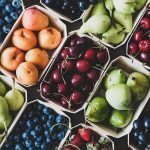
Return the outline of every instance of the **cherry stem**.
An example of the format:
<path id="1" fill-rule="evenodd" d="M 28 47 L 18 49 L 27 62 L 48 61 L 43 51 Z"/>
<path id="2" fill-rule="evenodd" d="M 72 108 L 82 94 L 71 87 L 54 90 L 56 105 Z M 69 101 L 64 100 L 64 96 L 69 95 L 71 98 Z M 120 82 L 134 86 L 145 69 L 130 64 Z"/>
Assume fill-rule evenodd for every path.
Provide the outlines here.
<path id="1" fill-rule="evenodd" d="M 143 36 L 144 36 L 150 32 L 150 30 L 146 32 Z"/>
<path id="2" fill-rule="evenodd" d="M 94 66 L 91 67 L 98 70 L 99 70 L 103 72 L 105 72 L 104 69 L 101 69 Z M 105 74 L 108 76 L 108 74 L 106 72 Z"/>
<path id="3" fill-rule="evenodd" d="M 134 60 L 137 56 L 138 56 L 141 51 L 141 48 L 137 53 L 132 59 L 132 64 Z"/>

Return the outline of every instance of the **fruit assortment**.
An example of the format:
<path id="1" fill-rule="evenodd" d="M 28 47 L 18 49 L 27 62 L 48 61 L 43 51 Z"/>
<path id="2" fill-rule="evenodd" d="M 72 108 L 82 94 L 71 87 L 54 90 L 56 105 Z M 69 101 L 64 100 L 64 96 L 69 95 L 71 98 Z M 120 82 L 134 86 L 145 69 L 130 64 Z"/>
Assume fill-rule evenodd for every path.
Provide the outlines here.
<path id="1" fill-rule="evenodd" d="M 89 95 L 92 91 L 96 82 L 99 78 L 109 58 L 107 50 L 103 46 L 95 45 L 94 41 L 87 37 L 86 36 L 80 37 L 79 36 L 74 34 L 68 39 L 56 58 L 54 63 L 50 70 L 47 74 L 42 83 L 41 88 L 41 92 L 42 96 L 49 100 L 53 101 L 55 103 L 60 105 L 65 108 L 69 110 L 77 110 L 85 101 L 88 97 Z"/>
<path id="2" fill-rule="evenodd" d="M 133 129 L 131 133 L 130 132 L 133 141 L 134 143 L 137 147 L 137 148 L 142 149 L 140 150 L 146 149 L 148 150 L 150 147 L 150 139 L 149 141 L 150 135 L 150 115 L 149 114 L 145 115 L 145 116 L 134 121 L 133 125 Z"/>
<path id="3" fill-rule="evenodd" d="M 2 44 L 5 38 L 10 31 L 13 26 L 15 22 L 18 18 L 20 15 L 22 11 L 22 1 L 20 0 L 1 0 L 0 3 L 0 45 Z"/>
<path id="4" fill-rule="evenodd" d="M 66 142 L 61 149 L 62 150 L 76 150 L 80 149 L 85 150 L 113 150 L 113 145 L 111 141 L 108 137 L 101 136 L 99 135 L 89 127 L 84 125 L 77 125 L 79 126 L 75 127 L 72 129 L 70 134 L 71 134 L 69 138 L 71 138 L 66 141 Z"/>
<path id="5" fill-rule="evenodd" d="M 150 82 L 148 77 L 144 74 L 140 72 L 134 71 L 133 71 L 129 73 L 125 72 L 122 68 L 114 67 L 114 66 L 108 70 L 104 77 L 99 86 L 98 91 L 88 105 L 86 109 L 86 113 L 85 113 L 87 120 L 93 123 L 98 125 L 102 124 L 110 129 L 114 130 L 114 128 L 118 131 L 122 130 L 124 128 L 130 123 L 132 119 L 136 109 L 145 98 L 147 96 L 150 86 Z"/>
<path id="6" fill-rule="evenodd" d="M 1 142 L 5 136 L 5 132 L 7 132 L 7 130 L 15 118 L 17 114 L 20 110 L 25 102 L 25 98 L 23 93 L 17 89 L 16 90 L 13 86 L 11 90 L 10 87 L 4 83 L 3 79 L 1 76 L 0 85 L 0 134 L 4 136 L 0 136 L 0 144 Z"/>
<path id="7" fill-rule="evenodd" d="M 112 45 L 110 46 L 116 46 L 122 43 L 124 40 L 128 32 L 129 33 L 132 31 L 133 23 L 136 13 L 144 6 L 147 0 L 133 0 L 135 1 L 127 0 L 99 0 L 97 4 L 94 6 L 93 7 L 88 17 L 85 21 L 81 27 L 78 32 L 81 33 L 91 33 L 95 35 L 101 40 L 105 43 L 108 43 Z M 93 23 L 94 21 L 94 25 Z"/>
<path id="8" fill-rule="evenodd" d="M 6 48 L 2 51 L 1 56 L 0 62 L 3 67 L 9 72 L 16 75 L 17 80 L 22 84 L 29 85 L 31 85 L 37 82 L 41 73 L 45 68 L 48 64 L 50 60 L 49 58 L 51 54 L 54 50 L 58 47 L 62 40 L 61 33 L 56 27 L 53 27 L 53 22 L 49 19 L 47 15 L 35 8 L 30 8 L 25 11 L 22 17 L 21 22 L 21 27 L 17 29 L 12 33 L 11 46 Z"/>
<path id="9" fill-rule="evenodd" d="M 17 123 L 15 128 L 12 132 L 8 137 L 7 141 L 4 145 L 2 149 L 3 150 L 7 150 L 14 149 L 12 150 L 34 149 L 47 150 L 52 149 L 50 150 L 55 150 L 59 147 L 60 143 L 64 138 L 66 135 L 68 129 L 69 123 L 69 119 L 63 115 L 59 114 L 51 108 L 48 107 L 38 101 L 36 103 L 36 101 L 28 105 L 21 116 L 20 120 Z"/>
<path id="10" fill-rule="evenodd" d="M 130 40 L 129 43 L 128 47 L 129 51 L 128 54 L 139 60 L 143 63 L 149 66 L 150 66 L 150 2 L 147 6 L 147 8 L 145 14 L 140 21 L 138 26 L 137 27 Z"/>
<path id="11" fill-rule="evenodd" d="M 83 11 L 84 11 L 88 8 L 90 4 L 94 4 L 94 5 L 96 4 L 98 0 L 42 0 L 42 4 L 43 3 L 50 8 L 52 8 L 52 9 L 57 11 L 65 16 L 70 19 L 73 20 L 80 18 L 80 17 L 83 13 Z"/>

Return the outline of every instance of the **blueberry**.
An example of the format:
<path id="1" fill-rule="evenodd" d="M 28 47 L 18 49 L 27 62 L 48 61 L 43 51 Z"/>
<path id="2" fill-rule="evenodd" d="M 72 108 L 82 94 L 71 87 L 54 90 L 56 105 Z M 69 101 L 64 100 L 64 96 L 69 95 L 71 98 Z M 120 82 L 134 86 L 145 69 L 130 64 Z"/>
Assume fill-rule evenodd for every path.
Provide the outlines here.
<path id="1" fill-rule="evenodd" d="M 33 120 L 33 121 L 36 125 L 39 121 L 39 118 L 37 117 L 36 116 Z"/>
<path id="2" fill-rule="evenodd" d="M 41 120 L 45 122 L 48 118 L 46 115 L 42 115 L 41 118 Z"/>
<path id="3" fill-rule="evenodd" d="M 52 142 L 52 138 L 51 137 L 47 137 L 46 140 L 47 143 L 51 143 Z"/>
<path id="4" fill-rule="evenodd" d="M 141 121 L 137 120 L 135 120 L 133 124 L 133 129 L 137 130 L 141 128 L 142 125 Z"/>
<path id="5" fill-rule="evenodd" d="M 32 120 L 28 120 L 27 123 L 27 127 L 31 129 L 34 127 L 34 122 Z"/>
<path id="6" fill-rule="evenodd" d="M 2 27 L 4 28 L 2 28 L 4 33 L 7 34 L 11 31 L 12 26 L 9 24 L 6 25 Z"/>
<path id="7" fill-rule="evenodd" d="M 98 0 L 89 0 L 90 3 L 95 5 L 96 4 L 98 3 Z"/>
<path id="8" fill-rule="evenodd" d="M 146 129 L 150 129 L 150 118 L 146 117 L 144 119 L 144 126 Z"/>
<path id="9" fill-rule="evenodd" d="M 5 143 L 4 147 L 7 149 L 9 149 L 12 145 L 12 143 L 10 142 L 6 142 L 8 143 Z"/>
<path id="10" fill-rule="evenodd" d="M 41 145 L 42 144 L 38 141 L 35 141 L 34 143 L 35 147 L 39 148 Z"/>
<path id="11" fill-rule="evenodd" d="M 13 0 L 12 2 L 12 6 L 14 6 L 15 8 L 19 8 L 23 5 L 22 4 L 21 0 Z"/>
<path id="12" fill-rule="evenodd" d="M 48 107 L 44 107 L 43 109 L 43 113 L 47 115 L 50 115 L 51 113 L 50 109 Z"/>
<path id="13" fill-rule="evenodd" d="M 21 144 L 16 144 L 15 149 L 16 150 L 22 150 L 23 149 Z"/>
<path id="14" fill-rule="evenodd" d="M 15 11 L 19 16 L 22 12 L 22 11 L 23 10 L 19 9 Z"/>
<path id="15" fill-rule="evenodd" d="M 58 140 L 61 141 L 64 137 L 65 135 L 63 131 L 62 131 L 58 133 L 57 136 Z"/>
<path id="16" fill-rule="evenodd" d="M 22 138 L 25 139 L 29 139 L 30 133 L 29 135 L 29 131 L 24 132 L 22 134 Z"/>
<path id="17" fill-rule="evenodd" d="M 6 4 L 5 6 L 5 10 L 9 13 L 13 11 L 14 9 L 12 5 L 10 4 Z"/>
<path id="18" fill-rule="evenodd" d="M 42 131 L 42 127 L 39 125 L 38 124 L 35 128 L 36 131 Z"/>
<path id="19" fill-rule="evenodd" d="M 138 136 L 138 140 L 144 145 L 146 144 L 147 140 L 147 138 L 145 134 L 144 133 L 140 133 L 139 138 Z"/>
<path id="20" fill-rule="evenodd" d="M 15 141 L 18 142 L 19 142 L 21 138 L 20 137 L 19 135 L 15 135 L 14 138 Z"/>
<path id="21" fill-rule="evenodd" d="M 0 7 L 2 7 L 6 4 L 6 0 L 0 0 Z"/>
<path id="22" fill-rule="evenodd" d="M 137 132 L 136 130 L 133 134 L 136 140 L 138 138 L 139 134 L 138 130 Z"/>
<path id="23" fill-rule="evenodd" d="M 30 140 L 26 140 L 25 142 L 25 146 L 28 148 L 32 146 L 33 144 L 34 143 Z"/>
<path id="24" fill-rule="evenodd" d="M 52 0 L 44 0 L 44 3 L 47 4 L 51 4 L 52 2 Z"/>
<path id="25" fill-rule="evenodd" d="M 31 133 L 31 134 L 35 139 L 38 135 L 38 132 L 36 130 L 32 130 Z"/>
<path id="26" fill-rule="evenodd" d="M 3 26 L 4 25 L 4 21 L 1 17 L 0 19 L 0 26 Z"/>
<path id="27" fill-rule="evenodd" d="M 1 15 L 3 16 L 7 15 L 7 11 L 4 9 L 1 10 Z"/>
<path id="28" fill-rule="evenodd" d="M 45 130 L 44 133 L 45 136 L 48 137 L 50 136 L 50 131 L 49 130 Z"/>
<path id="29" fill-rule="evenodd" d="M 4 18 L 7 23 L 11 24 L 13 20 L 10 16 L 5 16 Z"/>
<path id="30" fill-rule="evenodd" d="M 50 127 L 48 128 L 52 127 L 52 123 L 51 120 L 48 120 L 46 123 L 47 127 Z"/>
<path id="31" fill-rule="evenodd" d="M 56 118 L 56 123 L 58 124 L 59 123 L 63 123 L 64 119 L 65 118 L 61 115 L 58 115 Z"/>
<path id="32" fill-rule="evenodd" d="M 44 143 L 41 144 L 41 150 L 46 150 L 47 149 L 47 145 L 45 141 Z"/>
<path id="33" fill-rule="evenodd" d="M 40 136 L 39 135 L 36 139 L 36 141 L 40 142 L 41 140 L 42 142 L 42 137 Z"/>
<path id="34" fill-rule="evenodd" d="M 54 122 L 55 118 L 55 115 L 50 115 L 49 114 L 48 119 L 50 122 Z"/>
<path id="35" fill-rule="evenodd" d="M 82 1 L 84 0 L 81 1 L 78 3 L 80 10 L 84 11 L 85 10 L 89 7 L 89 3 L 86 1 Z"/>

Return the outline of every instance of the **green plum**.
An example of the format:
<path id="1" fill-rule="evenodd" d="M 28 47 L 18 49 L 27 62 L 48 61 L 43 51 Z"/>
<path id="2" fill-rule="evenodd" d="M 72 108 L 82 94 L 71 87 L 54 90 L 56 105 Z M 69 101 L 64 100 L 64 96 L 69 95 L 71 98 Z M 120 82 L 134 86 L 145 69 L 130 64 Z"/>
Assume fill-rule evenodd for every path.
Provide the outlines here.
<path id="1" fill-rule="evenodd" d="M 108 102 L 114 109 L 121 110 L 131 110 L 132 108 L 132 94 L 130 89 L 127 85 L 123 83 L 119 83 L 119 84 L 114 85 L 109 88 L 106 92 L 106 98 Z"/>
<path id="2" fill-rule="evenodd" d="M 24 103 L 25 100 L 23 95 L 19 90 L 13 89 L 9 91 L 8 91 L 5 96 L 6 101 L 7 100 L 9 107 L 10 110 L 12 111 L 16 111 L 20 110 L 20 109 Z"/>
<path id="3" fill-rule="evenodd" d="M 149 85 L 150 81 L 149 81 L 148 77 L 143 74 L 139 72 L 134 72 L 130 74 L 127 81 L 127 84 L 130 88 L 132 92 L 134 100 L 138 102 L 144 100 L 144 99 L 146 96 L 150 87 Z"/>
<path id="4" fill-rule="evenodd" d="M 86 111 L 86 115 L 87 119 L 91 121 L 92 122 L 101 122 L 105 120 L 109 117 L 110 113 L 110 109 L 111 109 L 105 98 L 101 97 L 94 97 L 96 98 L 92 99 L 88 106 Z"/>
<path id="5" fill-rule="evenodd" d="M 0 95 L 3 96 L 4 96 L 7 91 L 6 85 L 1 81 L 0 82 Z"/>
<path id="6" fill-rule="evenodd" d="M 126 83 L 127 79 L 126 73 L 121 69 L 117 68 L 112 69 L 111 72 L 110 70 L 108 74 L 104 79 L 104 85 L 105 89 L 107 89 L 111 87 L 113 85 L 120 83 Z"/>
<path id="7" fill-rule="evenodd" d="M 133 116 L 133 111 L 128 111 L 130 110 L 125 111 L 127 110 L 122 111 L 118 110 L 113 110 L 110 119 L 109 117 L 109 122 L 113 127 L 118 128 L 123 128 L 127 126 L 131 121 Z"/>

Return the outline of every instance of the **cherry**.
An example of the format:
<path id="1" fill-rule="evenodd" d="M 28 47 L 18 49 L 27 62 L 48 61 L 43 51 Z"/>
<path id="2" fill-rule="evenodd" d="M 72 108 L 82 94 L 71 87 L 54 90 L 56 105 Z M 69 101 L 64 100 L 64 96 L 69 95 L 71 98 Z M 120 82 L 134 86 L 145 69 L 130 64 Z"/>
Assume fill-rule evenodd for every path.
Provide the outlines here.
<path id="1" fill-rule="evenodd" d="M 140 22 L 141 26 L 145 29 L 150 29 L 150 19 L 147 17 L 143 18 Z"/>
<path id="2" fill-rule="evenodd" d="M 51 87 L 50 89 L 50 84 L 46 83 L 42 84 L 42 86 L 41 91 L 43 96 L 46 97 L 50 96 L 50 94 L 52 91 Z"/>
<path id="3" fill-rule="evenodd" d="M 150 3 L 148 3 L 147 8 L 149 11 L 150 9 Z"/>
<path id="4" fill-rule="evenodd" d="M 142 62 L 146 63 L 150 63 L 150 54 L 145 52 L 142 52 L 139 57 Z"/>
<path id="5" fill-rule="evenodd" d="M 134 34 L 134 40 L 138 42 L 142 40 L 143 32 L 141 31 L 136 31 Z"/>
<path id="6" fill-rule="evenodd" d="M 64 59 L 68 56 L 69 56 L 69 48 L 65 47 L 67 48 L 64 48 L 61 52 L 60 56 L 63 60 Z"/>
<path id="7" fill-rule="evenodd" d="M 150 9 L 146 11 L 147 18 L 148 17 L 150 17 Z"/>
<path id="8" fill-rule="evenodd" d="M 88 41 L 90 40 L 85 37 L 82 37 L 78 39 L 77 42 L 77 46 L 80 48 L 85 48 L 89 47 L 89 46 L 91 43 L 91 41 Z"/>
<path id="9" fill-rule="evenodd" d="M 86 49 L 84 56 L 83 55 L 84 59 L 91 60 L 91 61 L 94 60 L 96 52 L 95 54 L 95 51 L 92 49 L 88 49 L 87 51 Z"/>
<path id="10" fill-rule="evenodd" d="M 78 49 L 76 48 L 78 47 L 72 46 L 69 48 L 69 53 L 70 57 L 74 58 L 77 57 L 78 57 L 79 53 Z"/>
<path id="11" fill-rule="evenodd" d="M 134 56 L 138 53 L 138 48 L 136 43 L 131 43 L 129 44 L 130 54 Z"/>
<path id="12" fill-rule="evenodd" d="M 70 99 L 72 104 L 75 105 L 81 104 L 83 101 L 83 97 L 82 93 L 78 91 L 74 91 L 71 95 Z"/>
<path id="13" fill-rule="evenodd" d="M 105 63 L 107 60 L 107 51 L 106 50 L 102 50 L 98 52 L 97 51 L 97 56 L 96 56 L 98 60 L 99 61 Z"/>
<path id="14" fill-rule="evenodd" d="M 150 30 L 148 33 L 148 38 L 150 41 Z"/>
<path id="15" fill-rule="evenodd" d="M 62 94 L 65 93 L 67 88 L 65 84 L 64 83 L 60 83 L 57 85 L 58 93 Z"/>
<path id="16" fill-rule="evenodd" d="M 60 63 L 57 64 L 57 69 L 60 71 L 62 67 L 62 64 Z"/>
<path id="17" fill-rule="evenodd" d="M 72 85 L 75 87 L 79 86 L 79 84 L 80 86 L 82 82 L 83 84 L 83 79 L 81 75 L 79 74 L 74 74 L 71 80 Z"/>
<path id="18" fill-rule="evenodd" d="M 74 37 L 72 37 L 70 41 L 70 46 L 75 46 L 76 48 L 77 44 L 77 40 L 80 38 L 76 36 Z"/>
<path id="19" fill-rule="evenodd" d="M 62 97 L 60 101 L 60 103 L 64 108 L 68 108 L 68 103 L 65 97 Z"/>
<path id="20" fill-rule="evenodd" d="M 83 86 L 82 90 L 83 92 L 89 94 L 89 92 L 91 92 L 93 88 L 93 87 L 92 83 L 87 83 Z"/>
<path id="21" fill-rule="evenodd" d="M 71 60 L 66 60 L 68 61 L 63 61 L 62 63 L 62 67 L 63 69 L 68 71 L 73 70 L 74 66 L 74 62 Z"/>
<path id="22" fill-rule="evenodd" d="M 87 60 L 81 59 L 77 61 L 76 66 L 77 70 L 81 72 L 87 72 L 90 68 L 90 64 Z"/>
<path id="23" fill-rule="evenodd" d="M 51 76 L 52 80 L 55 82 L 60 82 L 62 78 L 61 74 L 59 70 L 54 70 Z"/>
<path id="24" fill-rule="evenodd" d="M 94 81 L 98 79 L 99 75 L 98 71 L 94 69 L 92 69 L 88 72 L 87 73 L 88 80 L 89 79 L 92 81 Z"/>
<path id="25" fill-rule="evenodd" d="M 146 52 L 150 51 L 150 40 L 143 40 L 139 42 L 138 47 L 141 51 Z"/>

